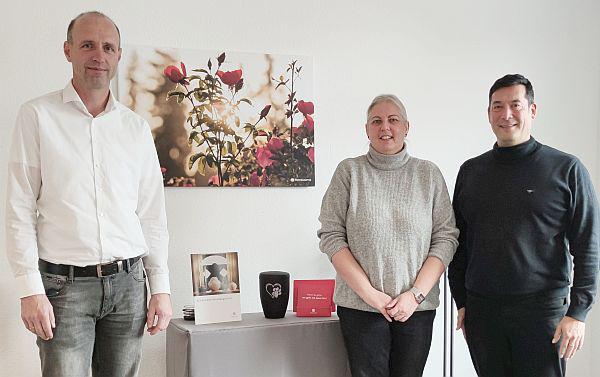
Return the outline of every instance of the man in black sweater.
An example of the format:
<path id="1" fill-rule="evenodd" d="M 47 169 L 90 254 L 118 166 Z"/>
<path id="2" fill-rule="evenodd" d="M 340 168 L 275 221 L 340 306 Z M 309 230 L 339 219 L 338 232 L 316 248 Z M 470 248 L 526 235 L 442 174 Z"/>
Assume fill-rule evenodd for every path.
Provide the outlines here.
<path id="1" fill-rule="evenodd" d="M 541 144 L 531 136 L 531 127 L 537 111 L 531 82 L 521 75 L 506 75 L 495 82 L 489 92 L 488 118 L 497 141 L 492 150 L 465 162 L 458 173 L 453 202 L 457 225 L 460 230 L 459 247 L 449 268 L 450 287 L 458 309 L 457 327 L 462 329 L 468 344 L 474 366 L 479 376 L 565 376 L 565 361 L 584 345 L 585 318 L 594 301 L 599 267 L 600 218 L 596 195 L 587 170 L 576 157 Z"/>

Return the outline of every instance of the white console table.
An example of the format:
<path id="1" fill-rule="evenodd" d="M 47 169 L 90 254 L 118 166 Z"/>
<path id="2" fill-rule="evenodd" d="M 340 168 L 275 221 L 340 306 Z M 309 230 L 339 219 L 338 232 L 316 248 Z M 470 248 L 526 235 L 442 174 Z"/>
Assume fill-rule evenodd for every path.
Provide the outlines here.
<path id="1" fill-rule="evenodd" d="M 281 377 L 345 377 L 350 375 L 346 353 L 337 316 L 321 318 L 297 318 L 293 312 L 287 312 L 284 319 L 266 319 L 262 313 L 242 313 L 242 321 L 195 326 L 193 322 L 180 319 L 172 320 L 167 330 L 166 343 L 166 365 L 168 377 Z"/>

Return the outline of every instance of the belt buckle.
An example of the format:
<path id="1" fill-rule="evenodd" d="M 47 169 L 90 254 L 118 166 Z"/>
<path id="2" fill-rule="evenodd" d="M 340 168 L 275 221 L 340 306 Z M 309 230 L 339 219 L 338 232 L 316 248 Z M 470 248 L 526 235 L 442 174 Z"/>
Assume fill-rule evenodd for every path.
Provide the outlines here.
<path id="1" fill-rule="evenodd" d="M 122 260 L 118 260 L 114 262 L 109 262 L 104 264 L 100 264 L 96 265 L 97 277 L 104 277 L 112 275 L 119 272 L 123 271 L 123 262 Z M 117 267 L 117 271 L 113 273 L 109 273 L 108 275 L 103 275 L 102 271 L 102 267 L 110 265 L 116 263 Z"/>

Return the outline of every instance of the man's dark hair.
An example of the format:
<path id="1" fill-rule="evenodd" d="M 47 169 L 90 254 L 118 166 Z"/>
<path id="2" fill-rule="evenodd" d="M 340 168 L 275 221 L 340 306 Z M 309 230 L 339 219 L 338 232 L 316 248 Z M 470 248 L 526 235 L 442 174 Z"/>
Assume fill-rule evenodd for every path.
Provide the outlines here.
<path id="1" fill-rule="evenodd" d="M 77 20 L 84 16 L 91 15 L 102 17 L 103 17 L 110 21 L 115 27 L 117 31 L 119 39 L 119 46 L 117 47 L 120 47 L 120 31 L 118 27 L 114 21 L 103 13 L 96 11 L 89 11 L 79 14 L 78 16 L 71 20 L 68 26 L 67 31 L 67 42 L 71 43 L 72 44 L 73 43 L 72 30 Z"/>
<path id="2" fill-rule="evenodd" d="M 531 83 L 527 78 L 522 75 L 518 74 L 507 74 L 494 82 L 489 91 L 488 108 L 491 104 L 492 94 L 499 89 L 506 87 L 509 87 L 517 85 L 524 85 L 526 90 L 525 96 L 528 101 L 529 106 L 534 103 L 534 92 L 533 87 Z"/>

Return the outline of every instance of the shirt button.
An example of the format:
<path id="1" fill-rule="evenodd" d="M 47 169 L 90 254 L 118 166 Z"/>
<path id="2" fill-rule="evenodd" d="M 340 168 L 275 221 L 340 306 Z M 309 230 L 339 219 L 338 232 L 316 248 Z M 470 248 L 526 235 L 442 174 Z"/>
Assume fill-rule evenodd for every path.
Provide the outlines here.
<path id="1" fill-rule="evenodd" d="M 104 217 L 104 213 L 100 213 L 100 217 Z"/>

